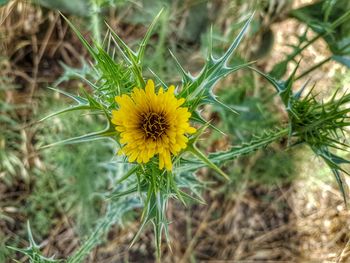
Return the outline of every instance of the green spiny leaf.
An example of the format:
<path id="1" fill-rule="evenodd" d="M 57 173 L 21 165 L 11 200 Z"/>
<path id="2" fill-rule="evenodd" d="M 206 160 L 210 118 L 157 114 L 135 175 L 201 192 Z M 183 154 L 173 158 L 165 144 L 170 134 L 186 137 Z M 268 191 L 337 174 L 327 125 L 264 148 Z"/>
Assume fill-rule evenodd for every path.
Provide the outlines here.
<path id="1" fill-rule="evenodd" d="M 115 33 L 111 27 L 107 24 L 108 27 L 110 31 L 114 41 L 118 48 L 121 52 L 126 62 L 127 63 L 132 66 L 132 70 L 136 80 L 138 81 L 138 85 L 141 87 L 145 87 L 145 82 L 142 76 L 142 65 L 140 61 L 138 59 L 138 54 L 134 52 L 131 48 L 129 48 L 125 42 Z"/>
<path id="2" fill-rule="evenodd" d="M 189 85 L 185 86 L 183 90 L 180 95 L 187 98 L 192 98 L 202 93 L 203 89 L 207 91 L 207 93 L 211 92 L 214 84 L 221 78 L 234 71 L 238 69 L 233 69 L 227 66 L 228 61 L 238 46 L 246 32 L 251 21 L 254 15 L 254 12 L 248 19 L 242 29 L 223 56 L 217 59 L 212 56 L 208 57 L 205 65 L 197 77 L 193 78 L 193 79 Z"/>

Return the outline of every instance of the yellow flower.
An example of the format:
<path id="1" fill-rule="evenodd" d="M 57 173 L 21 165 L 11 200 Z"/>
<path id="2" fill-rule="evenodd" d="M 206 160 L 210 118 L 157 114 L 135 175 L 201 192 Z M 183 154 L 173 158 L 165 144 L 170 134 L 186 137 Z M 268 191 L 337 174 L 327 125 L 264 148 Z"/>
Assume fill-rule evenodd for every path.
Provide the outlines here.
<path id="1" fill-rule="evenodd" d="M 168 170 L 172 169 L 171 155 L 177 155 L 182 149 L 186 148 L 188 138 L 184 135 L 193 133 L 197 130 L 189 125 L 189 119 L 191 115 L 186 107 L 179 107 L 186 101 L 183 98 L 177 99 L 174 94 L 175 87 L 171 85 L 165 93 L 162 87 L 158 90 L 158 95 L 155 91 L 154 82 L 148 79 L 145 89 L 134 88 L 130 95 L 117 96 L 115 99 L 120 109 L 112 111 L 112 123 L 116 125 L 116 130 L 120 132 L 120 141 L 123 146 L 119 153 L 127 155 L 129 162 L 147 163 L 155 155 L 159 154 L 159 168 L 163 170 L 164 166 Z"/>

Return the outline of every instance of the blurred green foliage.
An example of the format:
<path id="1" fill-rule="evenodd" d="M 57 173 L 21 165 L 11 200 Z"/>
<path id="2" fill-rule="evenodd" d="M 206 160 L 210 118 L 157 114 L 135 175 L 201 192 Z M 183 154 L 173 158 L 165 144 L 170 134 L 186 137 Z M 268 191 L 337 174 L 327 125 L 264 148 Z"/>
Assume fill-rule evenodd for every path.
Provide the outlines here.
<path id="1" fill-rule="evenodd" d="M 322 0 L 289 12 L 291 16 L 306 24 L 309 27 L 301 34 L 297 36 L 299 42 L 295 45 L 290 45 L 293 49 L 286 57 L 284 60 L 274 65 L 273 68 L 269 74 L 277 79 L 281 79 L 287 71 L 288 65 L 290 63 L 298 64 L 297 56 L 302 54 L 307 47 L 311 45 L 316 41 L 321 38 L 325 40 L 332 54 L 331 56 L 314 65 L 307 69 L 297 77 L 297 79 L 302 78 L 332 59 L 348 67 L 350 66 L 350 61 L 349 57 L 350 51 L 350 2 L 346 0 Z M 316 34 L 309 39 L 307 33 L 310 27 Z"/>
<path id="2" fill-rule="evenodd" d="M 15 105 L 8 100 L 9 94 L 14 94 L 16 88 L 13 82 L 13 79 L 10 79 L 5 76 L 0 76 L 0 124 L 1 128 L 0 139 L 0 173 L 2 181 L 9 186 L 11 186 L 15 176 L 21 175 L 21 177 L 26 180 L 27 173 L 26 168 L 21 159 L 22 152 L 21 145 L 23 139 L 23 135 L 21 132 L 21 128 L 20 119 L 18 113 L 19 110 L 24 109 L 25 105 Z"/>
<path id="3" fill-rule="evenodd" d="M 71 216 L 76 219 L 80 234 L 85 235 L 88 233 L 100 212 L 100 203 L 95 194 L 102 189 L 106 188 L 108 184 L 108 180 L 107 171 L 103 165 L 103 163 L 109 162 L 113 152 L 113 143 L 106 141 L 95 141 L 79 145 L 75 144 L 64 147 L 57 147 L 46 149 L 41 152 L 42 160 L 45 165 L 44 169 L 38 169 L 35 171 L 36 177 L 36 183 L 31 196 L 28 200 L 28 206 L 29 214 L 32 219 L 32 225 L 33 229 L 38 229 L 44 235 L 50 228 L 50 222 L 53 222 L 58 210 L 62 214 Z M 59 118 L 57 116 L 49 123 L 43 127 L 37 137 L 37 145 L 45 145 L 92 130 L 96 130 L 104 126 L 103 121 L 98 116 L 94 115 L 67 114 Z M 45 102 L 49 110 L 53 108 L 53 104 Z"/>
<path id="4" fill-rule="evenodd" d="M 330 33 L 323 35 L 323 36 L 331 51 L 335 55 L 341 56 L 344 55 L 350 55 L 350 24 L 349 20 L 343 23 L 333 30 L 330 25 L 337 20 L 345 11 L 350 10 L 350 1 L 344 0 L 324 0 L 322 1 L 318 1 L 309 5 L 291 11 L 291 15 L 300 21 L 306 24 L 314 31 L 318 34 L 323 34 L 328 31 Z M 350 68 L 350 63 L 346 65 Z"/>
<path id="5" fill-rule="evenodd" d="M 64 13 L 69 13 L 75 15 L 86 17 L 90 16 L 90 6 L 89 1 L 83 0 L 73 0 L 75 1 L 67 0 L 53 0 L 55 1 L 49 0 L 32 0 L 33 2 L 34 3 L 50 9 L 55 9 L 60 11 Z"/>
<path id="6" fill-rule="evenodd" d="M 8 0 L 0 0 L 0 6 L 5 5 L 10 1 Z"/>

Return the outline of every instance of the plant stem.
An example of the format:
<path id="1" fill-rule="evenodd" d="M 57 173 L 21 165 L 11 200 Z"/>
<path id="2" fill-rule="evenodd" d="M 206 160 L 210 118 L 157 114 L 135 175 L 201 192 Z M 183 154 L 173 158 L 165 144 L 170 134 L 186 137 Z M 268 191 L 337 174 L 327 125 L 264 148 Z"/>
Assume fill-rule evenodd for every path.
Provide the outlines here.
<path id="1" fill-rule="evenodd" d="M 333 30 L 346 21 L 350 18 L 350 10 L 349 10 L 330 25 L 330 29 L 325 32 L 321 33 L 318 34 L 314 37 L 307 43 L 301 48 L 296 50 L 289 56 L 289 60 L 291 60 L 305 49 L 312 44 L 321 37 L 323 37 L 329 34 Z"/>
<path id="2" fill-rule="evenodd" d="M 298 80 L 302 78 L 319 67 L 326 63 L 332 59 L 332 56 L 329 56 L 329 57 L 325 59 L 313 66 L 306 70 L 294 79 L 297 80 Z"/>
<path id="3" fill-rule="evenodd" d="M 247 144 L 232 149 L 225 152 L 221 152 L 218 154 L 213 154 L 212 158 L 209 157 L 212 161 L 216 163 L 218 162 L 222 162 L 231 160 L 243 155 L 249 154 L 261 148 L 263 148 L 270 144 L 283 138 L 288 135 L 290 130 L 289 128 L 285 128 L 276 132 L 277 133 L 270 134 L 265 137 L 260 138 L 252 141 Z"/>
<path id="4" fill-rule="evenodd" d="M 99 0 L 91 0 L 91 19 L 93 36 L 95 41 L 97 41 L 97 44 L 101 45 L 102 40 L 101 39 L 101 34 L 100 17 L 100 7 L 97 2 Z"/>
<path id="5" fill-rule="evenodd" d="M 290 127 L 272 132 L 261 137 L 253 140 L 249 142 L 233 148 L 227 151 L 221 152 L 212 153 L 206 156 L 195 147 L 191 147 L 187 149 L 203 162 L 190 163 L 187 167 L 183 166 L 179 171 L 193 171 L 203 167 L 208 166 L 213 169 L 226 178 L 227 177 L 226 173 L 225 175 L 221 174 L 221 169 L 216 165 L 220 165 L 227 161 L 229 161 L 239 157 L 243 155 L 246 155 L 265 147 L 272 143 L 288 136 L 290 132 Z"/>

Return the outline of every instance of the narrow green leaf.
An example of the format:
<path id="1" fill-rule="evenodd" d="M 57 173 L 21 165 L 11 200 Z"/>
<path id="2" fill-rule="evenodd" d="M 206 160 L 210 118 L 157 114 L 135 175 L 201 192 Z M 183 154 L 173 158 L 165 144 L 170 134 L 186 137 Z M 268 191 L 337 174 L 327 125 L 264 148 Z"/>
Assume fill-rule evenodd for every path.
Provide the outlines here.
<path id="1" fill-rule="evenodd" d="M 61 114 L 73 111 L 82 110 L 91 110 L 92 108 L 88 105 L 78 105 L 74 106 L 71 106 L 69 107 L 58 111 L 50 114 L 44 117 L 37 122 L 42 122 L 48 119 Z"/>
<path id="2" fill-rule="evenodd" d="M 229 176 L 225 173 L 215 164 L 206 156 L 197 148 L 193 145 L 188 147 L 188 150 L 200 160 L 204 162 L 207 166 L 211 168 L 226 179 L 226 180 L 230 180 Z"/>
<path id="3" fill-rule="evenodd" d="M 201 198 L 197 198 L 190 195 L 183 191 L 179 190 L 179 194 L 180 194 L 182 198 L 185 198 L 190 200 L 201 204 L 206 205 L 206 204 L 205 200 Z"/>
<path id="4" fill-rule="evenodd" d="M 256 72 L 266 79 L 271 84 L 273 85 L 277 92 L 280 92 L 284 90 L 284 87 L 285 83 L 276 79 L 268 74 L 264 73 L 261 71 L 253 67 L 249 67 L 251 66 L 247 67 L 249 68 Z"/>
<path id="5" fill-rule="evenodd" d="M 69 19 L 65 17 L 62 13 L 60 13 L 61 15 L 72 29 L 78 37 L 81 42 L 82 42 L 85 47 L 94 58 L 96 57 L 96 53 L 92 47 L 88 42 L 82 35 L 78 29 L 69 21 Z"/>
<path id="6" fill-rule="evenodd" d="M 166 90 L 168 89 L 168 85 L 157 75 L 159 74 L 157 74 L 150 69 L 148 70 L 155 76 L 156 80 L 160 83 L 162 87 Z"/>
<path id="7" fill-rule="evenodd" d="M 192 111 L 191 120 L 195 122 L 196 122 L 205 126 L 207 126 L 218 132 L 223 135 L 226 135 L 225 132 L 224 132 L 215 126 L 210 123 L 210 121 L 206 121 L 200 114 L 199 112 L 195 111 L 193 113 Z"/>
<path id="8" fill-rule="evenodd" d="M 83 105 L 87 105 L 88 104 L 88 100 L 84 98 L 70 93 L 63 90 L 51 87 L 49 87 L 47 88 L 62 94 L 70 98 L 78 103 Z"/>
<path id="9" fill-rule="evenodd" d="M 134 51 L 130 49 L 126 43 L 116 34 L 110 26 L 106 23 L 106 24 L 109 29 L 113 39 L 118 48 L 121 52 L 126 62 L 132 66 L 132 70 L 134 74 L 135 78 L 138 82 L 139 87 L 143 87 L 145 86 L 145 82 L 142 76 L 141 62 L 138 59 L 138 55 Z"/>
<path id="10" fill-rule="evenodd" d="M 333 173 L 335 177 L 340 190 L 342 194 L 343 200 L 346 206 L 347 206 L 348 195 L 348 191 L 346 189 L 347 185 L 346 185 L 345 181 L 342 176 L 338 169 L 332 169 L 331 167 L 331 170 Z"/>
<path id="11" fill-rule="evenodd" d="M 169 52 L 175 62 L 175 64 L 180 73 L 182 77 L 183 85 L 186 86 L 194 80 L 194 79 L 189 72 L 186 72 L 176 57 L 170 49 Z"/>
<path id="12" fill-rule="evenodd" d="M 245 35 L 252 20 L 255 14 L 255 12 L 253 12 L 246 21 L 243 27 L 240 32 L 230 46 L 226 52 L 219 60 L 222 63 L 227 63 L 229 59 L 238 46 L 242 40 L 244 35 Z"/>
<path id="13" fill-rule="evenodd" d="M 79 110 L 87 110 L 96 109 L 95 107 L 91 106 L 88 100 L 80 96 L 74 95 L 65 91 L 58 89 L 49 87 L 49 89 L 56 91 L 67 96 L 78 103 L 78 105 L 74 105 L 69 107 L 50 114 L 39 120 L 38 122 L 42 122 L 52 117 L 68 112 Z"/>
<path id="14" fill-rule="evenodd" d="M 139 46 L 139 48 L 136 54 L 137 54 L 137 60 L 138 62 L 142 62 L 144 57 L 145 49 L 149 40 L 156 25 L 160 17 L 164 10 L 164 8 L 162 8 L 158 13 L 155 18 L 154 18 L 145 35 Z"/>
<path id="15" fill-rule="evenodd" d="M 107 127 L 103 130 L 102 131 L 94 132 L 79 136 L 67 139 L 43 146 L 40 148 L 41 150 L 52 147 L 60 145 L 76 144 L 77 143 L 87 142 L 115 136 L 119 133 L 111 126 L 110 122 L 109 121 Z"/>
<path id="16" fill-rule="evenodd" d="M 138 189 L 136 185 L 135 187 L 133 187 L 124 191 L 110 194 L 107 198 L 110 199 L 117 199 L 121 197 L 128 196 L 133 193 L 136 193 Z"/>
<path id="17" fill-rule="evenodd" d="M 139 168 L 139 166 L 135 166 L 128 171 L 127 172 L 123 177 L 118 180 L 117 180 L 115 184 L 117 185 L 123 182 L 124 181 L 136 172 Z"/>

